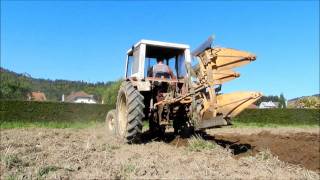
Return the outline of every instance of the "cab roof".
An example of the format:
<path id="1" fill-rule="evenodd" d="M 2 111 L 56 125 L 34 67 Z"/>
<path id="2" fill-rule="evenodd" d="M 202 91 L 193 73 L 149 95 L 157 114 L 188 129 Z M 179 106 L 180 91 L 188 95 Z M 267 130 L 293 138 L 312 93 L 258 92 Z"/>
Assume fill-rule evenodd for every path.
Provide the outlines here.
<path id="1" fill-rule="evenodd" d="M 165 47 L 176 49 L 188 49 L 190 48 L 189 45 L 183 44 L 173 43 L 165 42 L 150 40 L 145 40 L 143 39 L 141 40 L 134 45 L 132 49 L 131 47 L 127 52 L 127 54 L 131 54 L 133 49 L 134 48 L 140 45 L 141 44 L 146 44 L 148 46 L 162 47 L 166 48 Z"/>

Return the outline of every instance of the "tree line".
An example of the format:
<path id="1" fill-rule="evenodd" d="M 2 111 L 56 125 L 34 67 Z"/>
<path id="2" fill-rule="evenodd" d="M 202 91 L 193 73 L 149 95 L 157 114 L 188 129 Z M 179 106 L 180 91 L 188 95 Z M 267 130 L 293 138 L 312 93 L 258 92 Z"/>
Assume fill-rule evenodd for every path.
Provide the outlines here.
<path id="1" fill-rule="evenodd" d="M 94 97 L 98 102 L 113 103 L 114 105 L 116 99 L 117 91 L 120 85 L 120 81 L 100 82 L 94 83 L 90 83 L 82 81 L 55 80 L 33 78 L 27 74 L 21 74 L 1 68 L 0 81 L 1 79 L 0 94 L 0 98 L 8 100 L 27 100 L 28 93 L 36 91 L 44 92 L 48 101 L 61 101 L 62 93 L 66 96 L 73 92 L 79 91 L 83 91 L 94 96 Z"/>
<path id="2" fill-rule="evenodd" d="M 90 83 L 83 81 L 56 80 L 43 79 L 39 78 L 33 78 L 27 74 L 19 74 L 8 70 L 1 67 L 1 74 L 0 78 L 1 82 L 0 91 L 0 98 L 10 100 L 27 100 L 27 94 L 31 92 L 38 91 L 44 92 L 48 101 L 61 101 L 62 93 L 66 96 L 73 92 L 79 91 L 83 91 L 89 94 L 92 94 L 97 101 L 101 103 L 102 101 L 106 104 L 114 106 L 116 101 L 117 92 L 121 83 L 121 80 L 116 81 L 104 82 Z M 258 100 L 255 104 L 259 106 L 261 102 L 266 102 L 270 101 L 279 103 L 279 108 L 286 108 L 286 100 L 283 94 L 281 92 L 280 96 L 274 95 L 264 96 Z"/>
<path id="3" fill-rule="evenodd" d="M 274 102 L 278 102 L 278 108 L 286 108 L 286 100 L 282 92 L 280 95 L 280 96 L 275 95 L 263 96 L 257 101 L 256 100 L 255 105 L 259 106 L 261 102 L 267 102 L 271 101 Z"/>

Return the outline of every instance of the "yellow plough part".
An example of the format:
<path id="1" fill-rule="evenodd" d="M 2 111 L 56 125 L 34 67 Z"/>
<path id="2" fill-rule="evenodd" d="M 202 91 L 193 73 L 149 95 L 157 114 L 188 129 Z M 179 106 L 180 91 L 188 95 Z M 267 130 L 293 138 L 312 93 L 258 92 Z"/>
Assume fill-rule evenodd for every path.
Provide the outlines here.
<path id="1" fill-rule="evenodd" d="M 256 59 L 256 56 L 252 54 L 247 52 L 229 48 L 213 48 L 205 51 L 199 55 L 200 59 L 202 60 L 203 64 L 208 64 L 213 63 L 215 67 L 214 68 L 214 69 L 219 70 L 231 69 L 245 65 Z"/>
<path id="2" fill-rule="evenodd" d="M 226 121 L 222 120 L 228 120 L 233 117 L 237 115 L 246 108 L 260 98 L 262 94 L 258 92 L 237 92 L 226 94 L 218 94 L 215 89 L 216 85 L 220 85 L 224 83 L 232 80 L 240 76 L 240 74 L 231 70 L 233 69 L 247 64 L 255 60 L 256 60 L 256 56 L 248 52 L 233 49 L 229 48 L 209 48 L 202 52 L 197 55 L 199 63 L 194 69 L 194 71 L 199 80 L 200 84 L 201 84 L 208 88 L 202 92 L 203 102 L 201 105 L 200 116 L 200 124 L 205 127 L 208 127 L 218 125 L 226 125 Z M 213 123 L 209 123 L 210 120 Z M 219 121 L 221 123 L 216 123 Z M 213 122 L 216 120 L 217 122 Z"/>
<path id="3" fill-rule="evenodd" d="M 217 105 L 218 103 L 217 109 L 218 107 L 217 111 L 223 113 L 225 116 L 234 117 L 239 114 L 239 113 L 250 105 L 252 104 L 260 98 L 262 94 L 261 93 L 253 92 L 235 92 L 233 93 L 217 95 Z"/>
<path id="4" fill-rule="evenodd" d="M 240 76 L 240 74 L 230 69 L 226 70 L 222 70 L 220 71 L 214 70 L 212 72 L 212 77 L 215 84 L 222 84 L 226 82 L 230 81 Z M 196 76 L 197 76 L 201 75 L 198 73 L 200 73 L 200 69 L 198 68 L 196 72 L 195 70 Z"/>
<path id="5" fill-rule="evenodd" d="M 242 51 L 229 48 L 212 48 L 205 51 L 198 55 L 199 63 L 199 67 L 195 69 L 197 75 L 201 83 L 202 82 L 206 82 L 212 85 L 218 84 L 214 81 L 218 79 L 222 80 L 222 83 L 233 79 L 240 76 L 239 74 L 232 71 L 231 69 L 245 65 L 256 59 L 256 56 L 250 53 Z M 230 76 L 224 76 L 229 80 L 223 81 L 220 76 L 226 73 Z M 234 78 L 229 79 L 231 74 Z"/>

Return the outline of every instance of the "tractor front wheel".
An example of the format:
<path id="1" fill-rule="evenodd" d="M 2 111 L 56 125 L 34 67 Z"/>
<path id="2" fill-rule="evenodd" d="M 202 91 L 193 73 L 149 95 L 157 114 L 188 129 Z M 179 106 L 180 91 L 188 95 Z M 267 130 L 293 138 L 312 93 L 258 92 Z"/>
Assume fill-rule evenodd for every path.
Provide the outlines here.
<path id="1" fill-rule="evenodd" d="M 106 120 L 107 132 L 111 134 L 113 136 L 115 136 L 117 132 L 116 117 L 116 110 L 114 109 L 112 110 L 111 110 L 107 113 Z"/>

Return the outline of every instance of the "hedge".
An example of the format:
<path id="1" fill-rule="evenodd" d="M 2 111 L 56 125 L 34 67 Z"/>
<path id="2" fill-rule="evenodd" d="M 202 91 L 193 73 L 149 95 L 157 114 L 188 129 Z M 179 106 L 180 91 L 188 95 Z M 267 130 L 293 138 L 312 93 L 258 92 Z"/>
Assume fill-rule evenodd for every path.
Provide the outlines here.
<path id="1" fill-rule="evenodd" d="M 49 102 L 19 101 L 10 101 L 0 100 L 1 105 L 0 108 L 0 124 L 17 123 L 40 123 L 54 122 L 55 124 L 72 123 L 102 122 L 105 120 L 106 114 L 113 107 L 109 105 L 93 104 L 79 104 L 71 103 Z M 270 124 L 283 125 L 313 125 L 320 125 L 320 109 L 247 109 L 238 115 L 232 122 L 244 124 L 249 124 L 266 125 Z"/>
<path id="2" fill-rule="evenodd" d="M 252 124 L 256 123 L 261 125 L 265 124 L 288 125 L 320 125 L 320 109 L 247 109 L 239 114 L 238 116 L 234 118 L 234 123 Z"/>
<path id="3" fill-rule="evenodd" d="M 70 122 L 75 122 L 98 121 L 104 121 L 108 111 L 114 107 L 108 107 L 107 105 L 95 104 L 80 104 L 72 103 L 50 102 L 46 102 L 24 101 L 7 101 L 1 100 L 0 113 L 0 123 L 13 121 L 18 122 L 25 122 L 30 123 L 40 121 Z"/>

